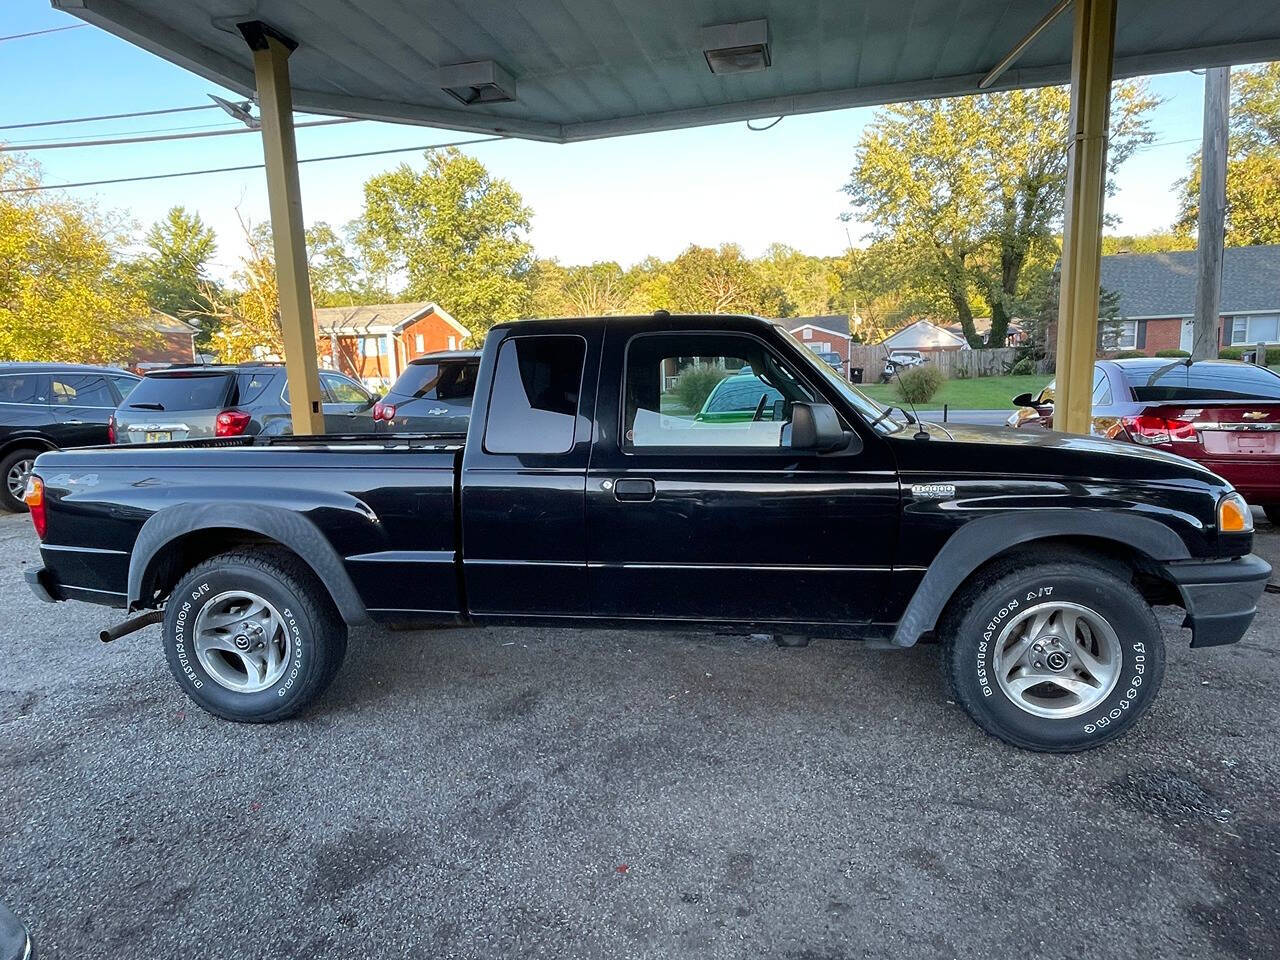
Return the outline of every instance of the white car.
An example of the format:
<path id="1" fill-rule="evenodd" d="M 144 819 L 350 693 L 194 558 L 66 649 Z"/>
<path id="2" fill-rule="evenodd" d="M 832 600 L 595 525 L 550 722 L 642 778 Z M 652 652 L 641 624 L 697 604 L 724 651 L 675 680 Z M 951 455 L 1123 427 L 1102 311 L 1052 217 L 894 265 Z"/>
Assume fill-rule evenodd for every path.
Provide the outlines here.
<path id="1" fill-rule="evenodd" d="M 886 359 L 882 375 L 882 382 L 889 382 L 892 378 L 895 370 L 903 370 L 929 362 L 929 358 L 917 350 L 893 350 Z"/>

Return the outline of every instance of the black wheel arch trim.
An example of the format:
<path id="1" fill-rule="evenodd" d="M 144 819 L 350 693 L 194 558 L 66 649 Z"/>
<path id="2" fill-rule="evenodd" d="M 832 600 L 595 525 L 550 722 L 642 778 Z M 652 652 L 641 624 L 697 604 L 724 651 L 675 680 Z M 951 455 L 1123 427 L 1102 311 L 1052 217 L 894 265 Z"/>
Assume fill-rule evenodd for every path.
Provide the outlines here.
<path id="1" fill-rule="evenodd" d="M 946 541 L 917 587 L 892 637 L 892 643 L 901 647 L 913 646 L 924 633 L 934 628 L 944 608 L 956 591 L 979 566 L 1001 553 L 1019 545 L 1059 537 L 1086 537 L 1111 541 L 1159 561 L 1187 559 L 1190 555 L 1186 545 L 1174 530 L 1154 519 L 1110 512 L 1063 510 L 1019 511 L 983 517 L 966 522 Z"/>
<path id="2" fill-rule="evenodd" d="M 232 529 L 248 531 L 276 541 L 293 552 L 312 569 L 328 591 L 344 621 L 350 626 L 371 622 L 368 612 L 339 556 L 330 543 L 310 520 L 294 511 L 282 508 L 249 504 L 217 503 L 176 505 L 156 512 L 144 524 L 135 543 L 130 562 L 128 581 L 128 607 L 133 610 L 140 605 L 142 588 L 153 567 L 153 562 L 166 546 L 178 539 L 201 530 Z"/>

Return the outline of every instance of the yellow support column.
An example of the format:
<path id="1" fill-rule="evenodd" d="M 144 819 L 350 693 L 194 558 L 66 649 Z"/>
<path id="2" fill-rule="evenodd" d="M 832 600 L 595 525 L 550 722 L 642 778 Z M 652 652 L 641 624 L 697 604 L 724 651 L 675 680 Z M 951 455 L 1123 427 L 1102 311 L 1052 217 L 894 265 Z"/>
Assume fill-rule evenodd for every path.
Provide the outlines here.
<path id="1" fill-rule="evenodd" d="M 253 52 L 256 85 L 258 95 L 278 285 L 279 309 L 291 406 L 293 434 L 324 434 L 314 325 L 299 184 L 288 59 L 297 44 L 260 21 L 241 22 L 238 27 Z"/>
<path id="2" fill-rule="evenodd" d="M 1097 346 L 1102 217 L 1105 192 L 1110 90 L 1112 78 L 1116 14 L 1116 0 L 1075 0 L 1071 82 L 1071 116 L 1068 149 L 1068 172 L 1057 340 L 1054 428 L 1079 435 L 1090 433 L 1093 369 Z"/>

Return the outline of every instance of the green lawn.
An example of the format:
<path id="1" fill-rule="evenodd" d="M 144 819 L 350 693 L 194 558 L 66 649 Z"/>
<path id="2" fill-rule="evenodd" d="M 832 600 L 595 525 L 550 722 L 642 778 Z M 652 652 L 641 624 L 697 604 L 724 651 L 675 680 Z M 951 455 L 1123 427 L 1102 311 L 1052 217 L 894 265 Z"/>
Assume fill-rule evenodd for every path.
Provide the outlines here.
<path id="1" fill-rule="evenodd" d="M 1048 375 L 1029 375 L 947 380 L 929 403 L 921 405 L 921 409 L 940 409 L 945 404 L 954 409 L 1012 409 L 1011 398 L 1023 392 L 1037 393 L 1052 378 Z M 897 406 L 902 403 L 895 384 L 868 384 L 858 387 L 865 393 L 881 403 Z"/>

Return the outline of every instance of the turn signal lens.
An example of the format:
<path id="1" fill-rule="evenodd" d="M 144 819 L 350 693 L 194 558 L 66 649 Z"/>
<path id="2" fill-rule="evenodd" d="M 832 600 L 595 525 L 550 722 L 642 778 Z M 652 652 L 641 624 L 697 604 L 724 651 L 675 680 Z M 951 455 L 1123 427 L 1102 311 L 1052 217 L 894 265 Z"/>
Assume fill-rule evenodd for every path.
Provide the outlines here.
<path id="1" fill-rule="evenodd" d="M 1221 499 L 1218 506 L 1218 526 L 1220 532 L 1252 532 L 1254 528 L 1251 510 L 1242 496 L 1238 493 L 1231 493 Z"/>
<path id="2" fill-rule="evenodd" d="M 34 474 L 29 477 L 24 493 L 23 499 L 28 508 L 37 535 L 42 541 L 46 534 L 46 517 L 44 487 L 42 479 Z"/>

